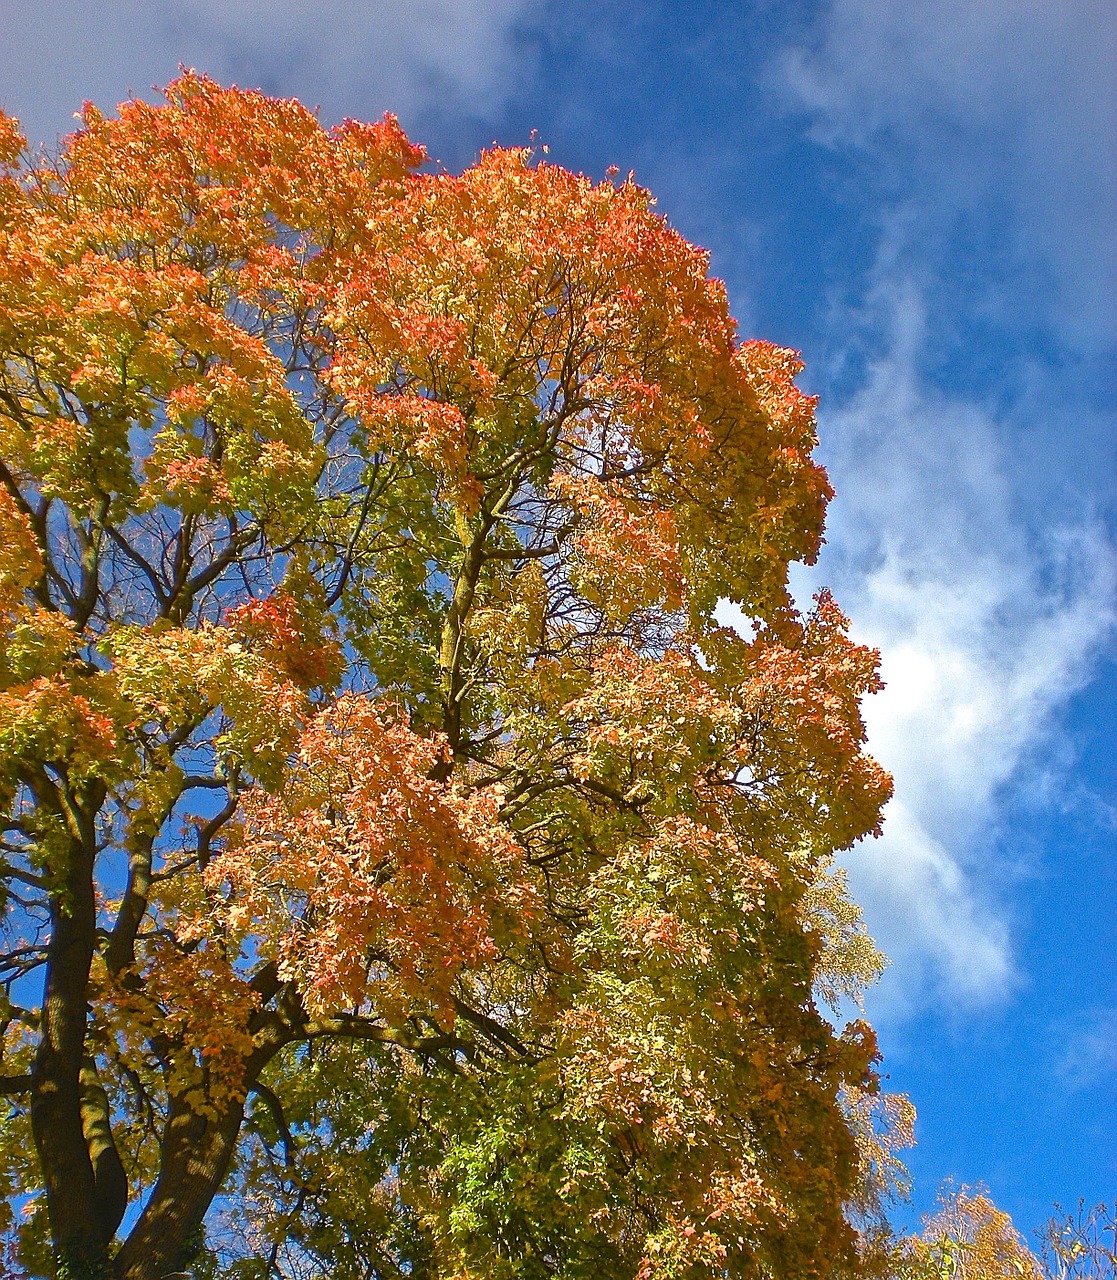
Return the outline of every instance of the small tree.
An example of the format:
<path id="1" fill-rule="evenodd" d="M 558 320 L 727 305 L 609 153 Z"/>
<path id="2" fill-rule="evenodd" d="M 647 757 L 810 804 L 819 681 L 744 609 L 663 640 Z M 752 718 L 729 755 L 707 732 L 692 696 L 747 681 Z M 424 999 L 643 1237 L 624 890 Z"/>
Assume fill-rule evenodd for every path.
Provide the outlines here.
<path id="1" fill-rule="evenodd" d="M 938 1211 L 926 1221 L 921 1237 L 907 1242 L 909 1269 L 901 1273 L 915 1280 L 1019 1280 L 1043 1280 L 1038 1261 L 1015 1228 L 1009 1215 L 996 1207 L 982 1188 L 948 1187 L 940 1194 Z"/>
<path id="2" fill-rule="evenodd" d="M 1045 1276 L 1050 1276 L 1054 1280 L 1113 1280 L 1117 1275 L 1117 1203 L 1111 1205 L 1100 1203 L 1088 1209 L 1085 1201 L 1081 1201 L 1075 1213 L 1069 1213 L 1056 1206 L 1056 1212 L 1039 1234 L 1041 1250 L 1040 1254 Z"/>
<path id="3" fill-rule="evenodd" d="M 846 1212 L 864 1168 L 840 1095 L 874 1086 L 872 1032 L 856 1023 L 839 1034 L 815 1009 L 814 989 L 847 990 L 867 968 L 863 929 L 829 870 L 832 854 L 876 829 L 890 784 L 864 752 L 858 700 L 877 686 L 875 654 L 853 644 L 829 596 L 802 618 L 787 595 L 788 563 L 816 555 L 829 488 L 813 451 L 813 402 L 795 389 L 796 357 L 763 342 L 738 343 L 721 285 L 632 182 L 594 184 L 517 151 L 493 151 L 460 176 L 418 174 L 423 157 L 391 120 L 324 131 L 305 108 L 185 75 L 156 107 L 130 101 L 112 121 L 88 107 L 56 164 L 24 160 L 14 122 L 0 125 L 0 484 L 0 788 L 4 809 L 4 1177 L 27 1220 L 15 1235 L 25 1271 L 151 1280 L 209 1260 L 241 1274 L 631 1277 L 844 1275 L 858 1266 Z M 737 602 L 755 628 L 751 639 L 717 623 L 718 601 Z"/>

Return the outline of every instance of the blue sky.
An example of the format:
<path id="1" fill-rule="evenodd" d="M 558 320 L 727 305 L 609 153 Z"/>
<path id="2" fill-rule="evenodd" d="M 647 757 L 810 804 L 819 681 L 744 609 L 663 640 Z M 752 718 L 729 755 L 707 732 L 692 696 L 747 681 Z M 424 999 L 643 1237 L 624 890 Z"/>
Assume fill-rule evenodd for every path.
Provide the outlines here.
<path id="1" fill-rule="evenodd" d="M 179 63 L 319 106 L 324 122 L 396 111 L 411 136 L 452 169 L 493 141 L 523 145 L 535 128 L 554 161 L 599 177 L 614 163 L 651 188 L 674 226 L 711 250 L 743 330 L 804 351 L 804 385 L 821 395 L 822 454 L 837 489 L 821 564 L 795 579 L 802 595 L 831 584 L 862 638 L 881 647 L 887 688 L 867 709 L 873 747 L 898 780 L 885 836 L 850 855 L 851 879 L 892 965 L 868 1006 L 881 1034 L 892 1086 L 909 1092 L 920 1111 L 913 1211 L 928 1208 L 942 1177 L 984 1183 L 1027 1231 L 1060 1202 L 1117 1197 L 1117 836 L 1115 601 L 1117 574 L 1117 23 L 1108 0 L 722 0 L 718 3 L 509 0 L 321 0 L 312 10 L 292 0 L 41 0 L 33 6 L 1 0 L 0 105 L 22 117 L 33 140 L 54 140 L 86 97 L 104 108 L 172 78 Z"/>

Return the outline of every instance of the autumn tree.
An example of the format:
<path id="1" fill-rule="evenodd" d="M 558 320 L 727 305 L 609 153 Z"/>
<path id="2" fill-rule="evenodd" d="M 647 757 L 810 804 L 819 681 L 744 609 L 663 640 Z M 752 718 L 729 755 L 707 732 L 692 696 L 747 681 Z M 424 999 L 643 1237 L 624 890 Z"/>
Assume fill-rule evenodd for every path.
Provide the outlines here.
<path id="1" fill-rule="evenodd" d="M 13 1270 L 147 1280 L 177 1272 L 385 1277 L 796 1277 L 852 1275 L 859 1266 L 850 1206 L 867 1197 L 875 1041 L 861 1022 L 837 1031 L 815 1000 L 852 993 L 877 963 L 831 857 L 877 827 L 889 780 L 864 753 L 859 699 L 877 686 L 875 654 L 854 644 L 828 595 L 802 616 L 787 593 L 788 564 L 816 556 L 829 486 L 813 452 L 813 401 L 795 388 L 795 354 L 736 336 L 722 285 L 633 182 L 594 184 L 517 150 L 489 152 L 460 176 L 422 171 L 424 157 L 391 119 L 324 130 L 300 104 L 220 87 L 186 74 L 157 107 L 130 101 L 110 120 L 89 107 L 55 160 L 26 156 L 14 121 L 0 121 L 0 612 L 0 792 L 3 798 L 3 1163 Z M 752 629 L 719 625 L 722 600 L 736 602 Z"/>
<path id="2" fill-rule="evenodd" d="M 1073 1214 L 1055 1206 L 1056 1213 L 1034 1234 L 1039 1249 L 1030 1248 L 1008 1214 L 994 1203 L 984 1187 L 959 1186 L 950 1179 L 941 1187 L 935 1210 L 924 1217 L 922 1232 L 897 1237 L 883 1221 L 876 1232 L 863 1230 L 861 1244 L 863 1270 L 883 1280 L 1111 1280 L 1117 1272 L 1117 1215 L 1105 1202 L 1088 1208 L 1083 1200 Z M 894 1131 L 902 1133 L 902 1121 Z"/>
<path id="3" fill-rule="evenodd" d="M 1090 1207 L 1082 1200 L 1074 1212 L 1068 1212 L 1056 1205 L 1056 1211 L 1039 1233 L 1041 1266 L 1044 1276 L 1056 1280 L 1117 1280 L 1117 1203 L 1100 1203 Z"/>
<path id="4" fill-rule="evenodd" d="M 925 1219 L 922 1234 L 899 1241 L 895 1257 L 895 1269 L 888 1272 L 892 1280 L 1046 1280 L 1050 1274 L 1028 1247 L 1007 1213 L 997 1207 L 983 1188 L 959 1187 L 949 1184 L 941 1191 L 936 1211 Z"/>

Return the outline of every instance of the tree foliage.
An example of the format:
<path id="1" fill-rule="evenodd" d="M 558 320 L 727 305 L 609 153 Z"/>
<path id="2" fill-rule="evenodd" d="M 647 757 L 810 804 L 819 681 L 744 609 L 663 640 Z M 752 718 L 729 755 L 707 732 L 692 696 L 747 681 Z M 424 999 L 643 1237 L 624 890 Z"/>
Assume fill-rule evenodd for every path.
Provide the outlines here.
<path id="1" fill-rule="evenodd" d="M 299 104 L 220 87 L 190 73 L 156 106 L 130 101 L 110 120 L 89 106 L 56 161 L 24 157 L 14 122 L 0 120 L 0 612 L 0 791 L 4 804 L 3 1087 L 12 1100 L 2 1139 L 14 1268 L 139 1280 L 173 1273 L 358 1277 L 795 1277 L 852 1275 L 860 1266 L 854 1224 L 895 1171 L 869 1027 L 823 1018 L 815 999 L 852 994 L 878 963 L 831 858 L 877 828 L 890 782 L 864 752 L 859 700 L 877 687 L 876 654 L 854 644 L 828 595 L 802 617 L 787 594 L 788 564 L 816 556 L 829 491 L 794 353 L 737 337 L 721 284 L 633 182 L 593 184 L 518 150 L 489 152 L 460 176 L 430 172 L 393 119 L 326 130 Z M 719 624 L 721 600 L 740 606 L 752 635 Z"/>
<path id="2" fill-rule="evenodd" d="M 1030 1249 L 1008 1215 L 994 1204 L 984 1187 L 960 1187 L 948 1182 L 940 1192 L 936 1211 L 925 1218 L 922 1233 L 897 1239 L 879 1235 L 874 1256 L 887 1280 L 1111 1280 L 1117 1272 L 1117 1217 L 1106 1203 L 1088 1209 L 1083 1201 L 1073 1215 L 1059 1209 L 1037 1233 L 1039 1252 Z"/>
<path id="3" fill-rule="evenodd" d="M 973 1280 L 1044 1280 L 1039 1262 L 1014 1226 L 1010 1217 L 993 1203 L 982 1188 L 948 1187 L 940 1194 L 938 1210 L 926 1219 L 921 1236 L 905 1241 L 902 1250 L 904 1257 L 899 1273 L 903 1280 Z"/>
<path id="4" fill-rule="evenodd" d="M 1082 1200 L 1073 1214 L 1056 1205 L 1056 1211 L 1040 1233 L 1040 1258 L 1044 1274 L 1055 1280 L 1115 1280 L 1117 1276 L 1117 1202 L 1110 1204 L 1100 1203 L 1090 1207 Z"/>

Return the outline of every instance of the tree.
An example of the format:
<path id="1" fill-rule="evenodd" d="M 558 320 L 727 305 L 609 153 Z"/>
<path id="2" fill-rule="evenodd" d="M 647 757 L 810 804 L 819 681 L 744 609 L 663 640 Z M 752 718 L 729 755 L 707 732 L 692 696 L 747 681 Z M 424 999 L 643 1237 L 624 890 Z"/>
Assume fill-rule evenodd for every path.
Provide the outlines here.
<path id="1" fill-rule="evenodd" d="M 877 961 L 830 860 L 877 826 L 890 782 L 864 752 L 858 700 L 877 686 L 875 654 L 852 643 L 829 595 L 802 617 L 787 594 L 788 563 L 815 557 L 830 487 L 814 460 L 813 401 L 795 388 L 795 354 L 736 336 L 721 284 L 633 182 L 593 184 L 518 150 L 489 152 L 460 176 L 420 172 L 424 157 L 391 119 L 324 130 L 304 107 L 184 75 L 157 107 L 129 101 L 109 120 L 89 106 L 55 162 L 25 157 L 14 121 L 2 121 L 0 372 L 0 787 L 4 802 L 3 1088 L 12 1101 L 2 1144 L 16 1266 L 29 1273 L 145 1280 L 190 1268 L 248 1275 L 669 1277 L 850 1275 L 859 1265 L 847 1205 L 871 1193 L 848 1098 L 874 1095 L 874 1038 L 862 1022 L 837 1032 L 814 998 L 853 992 Z M 718 624 L 718 601 L 733 600 L 753 625 L 751 637 Z"/>
<path id="2" fill-rule="evenodd" d="M 938 1211 L 925 1220 L 922 1235 L 901 1241 L 896 1275 L 899 1280 L 1042 1280 L 1047 1274 L 1015 1228 L 1009 1215 L 995 1205 L 982 1188 L 954 1187 L 948 1184 L 940 1193 Z"/>
<path id="3" fill-rule="evenodd" d="M 886 1280 L 1078 1280 L 1110 1280 L 1117 1272 L 1117 1220 L 1111 1207 L 1103 1203 L 1088 1209 L 1083 1200 L 1072 1215 L 1055 1206 L 1056 1212 L 1035 1234 L 1039 1241 L 1039 1254 L 1030 1250 L 1008 1214 L 996 1206 L 983 1187 L 971 1188 L 947 1182 L 940 1191 L 936 1213 L 925 1216 L 922 1234 L 896 1238 L 884 1223 L 876 1233 L 865 1232 L 861 1249 L 865 1266 Z"/>
<path id="4" fill-rule="evenodd" d="M 1053 1280 L 1113 1280 L 1117 1275 L 1117 1204 L 1100 1203 L 1087 1209 L 1086 1201 L 1080 1201 L 1076 1212 L 1068 1213 L 1057 1205 L 1055 1213 L 1039 1233 L 1041 1246 L 1040 1256 L 1043 1273 Z"/>

